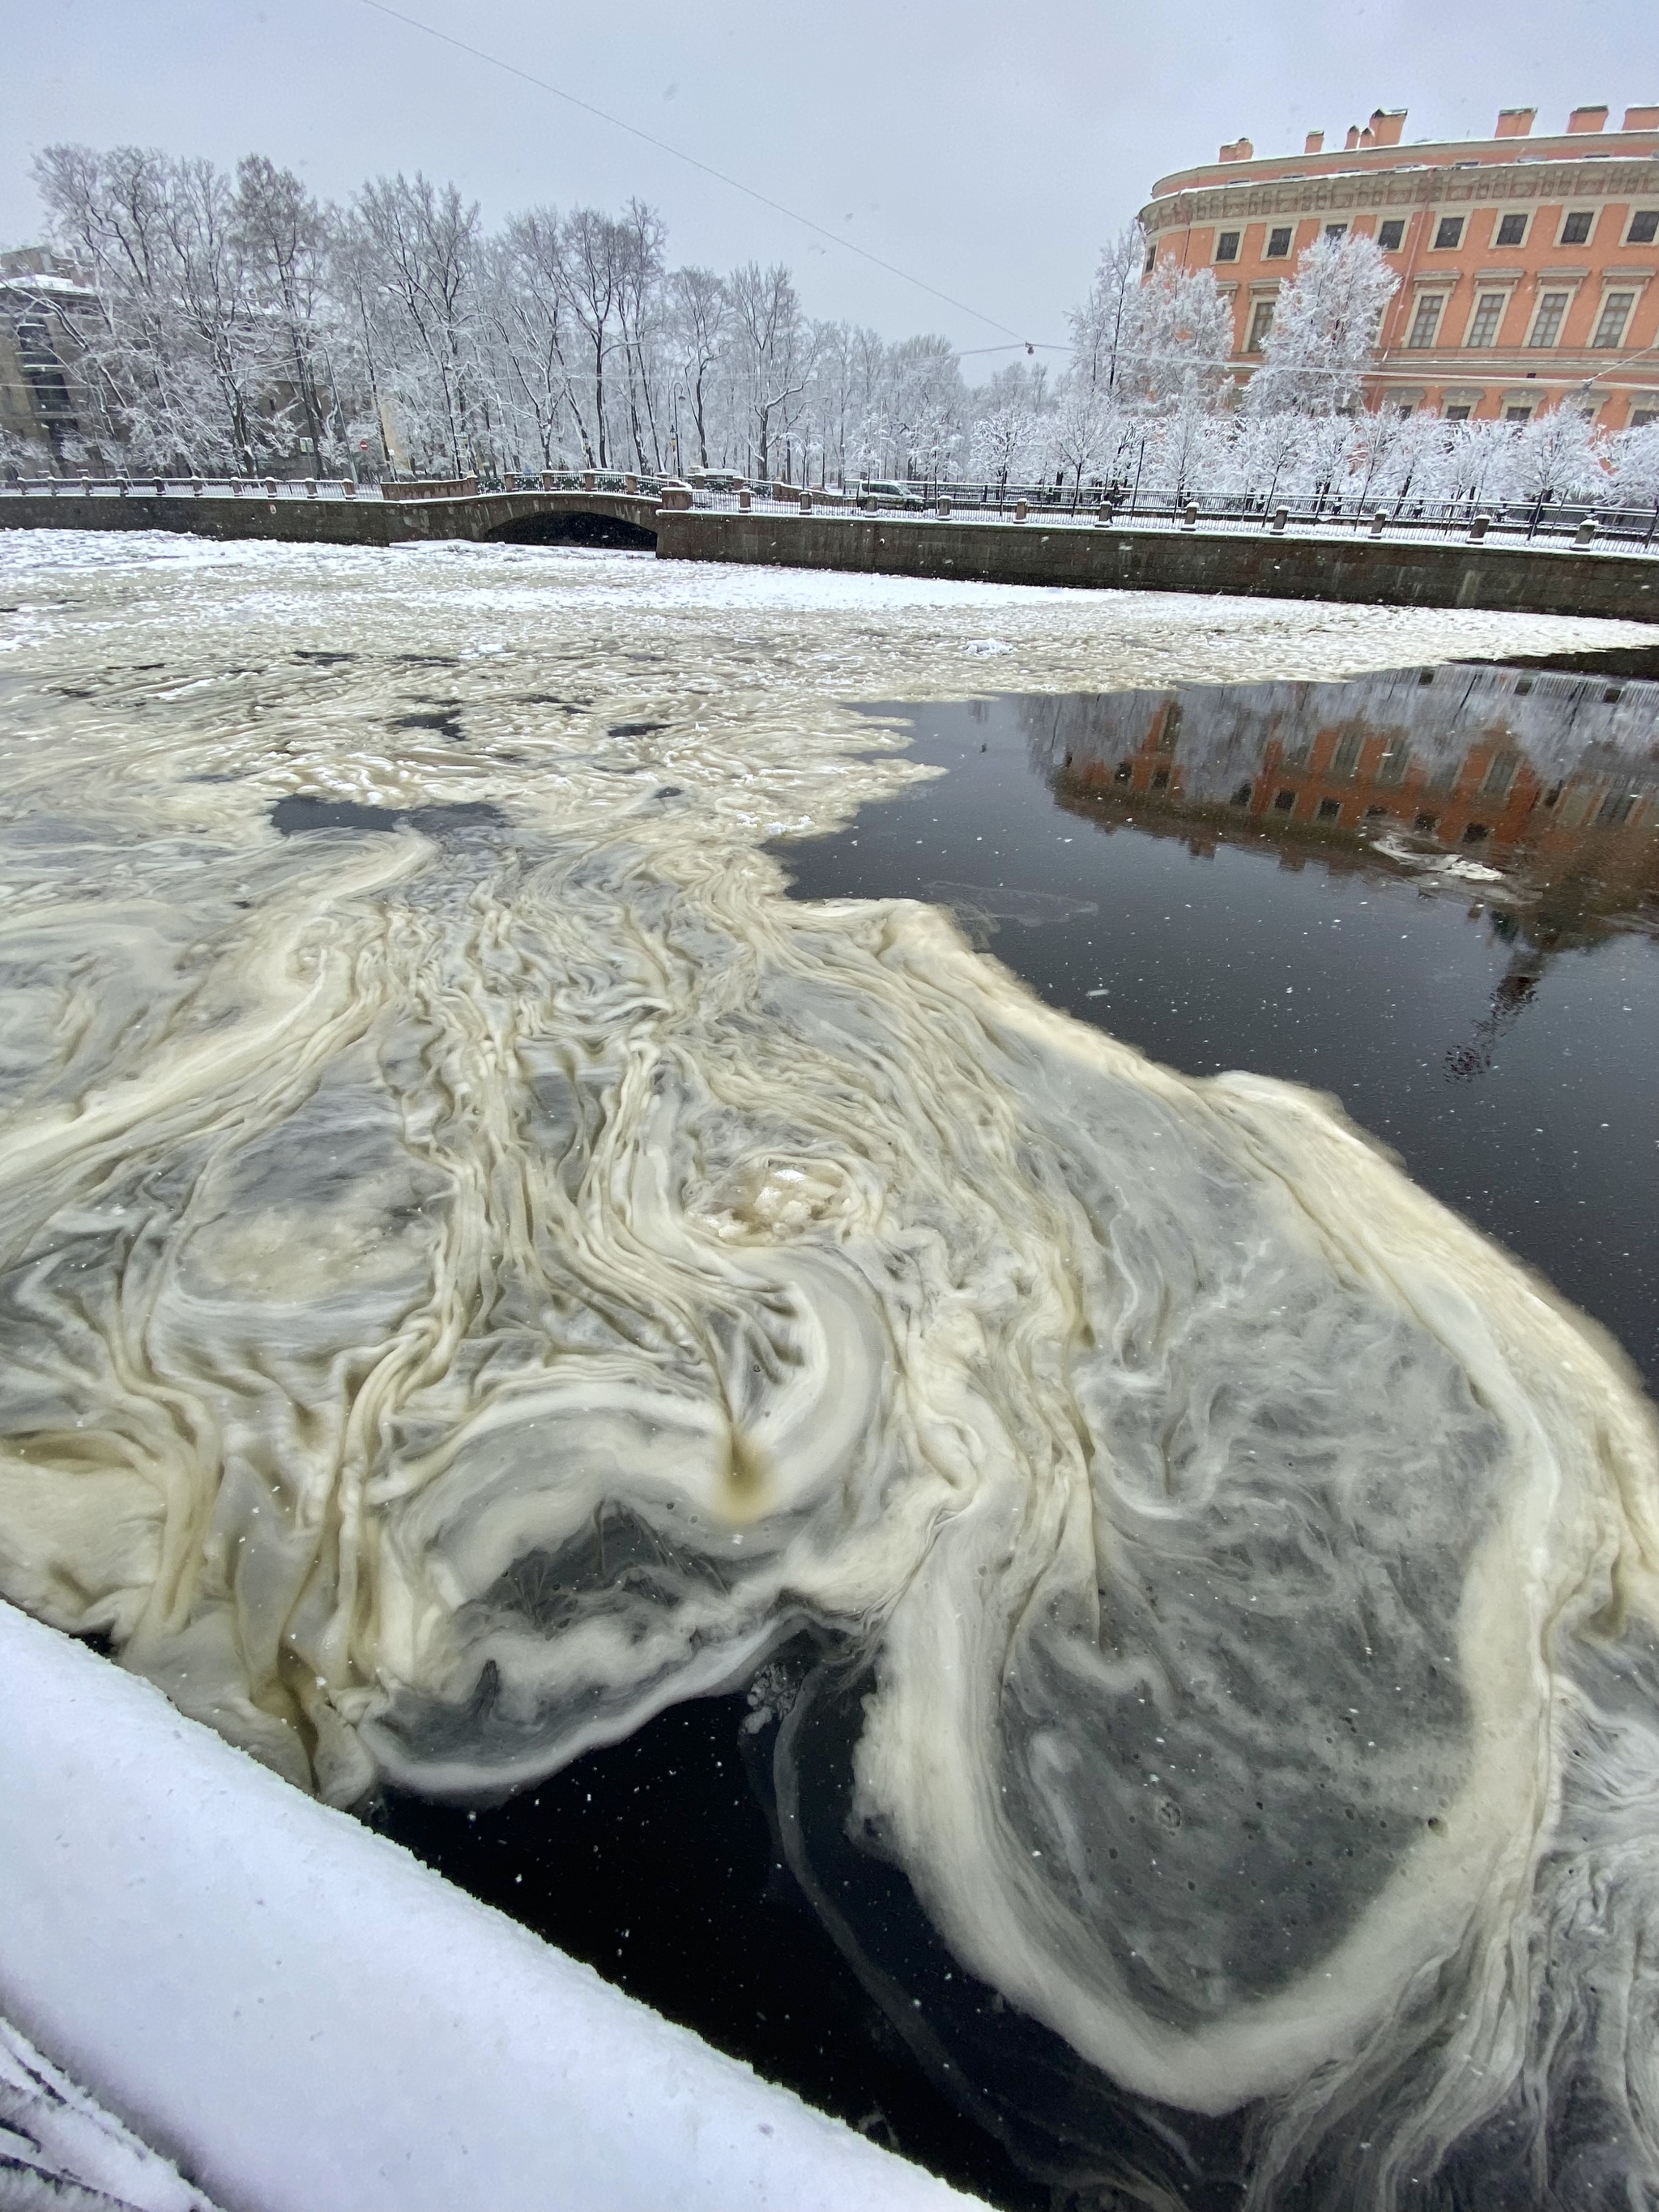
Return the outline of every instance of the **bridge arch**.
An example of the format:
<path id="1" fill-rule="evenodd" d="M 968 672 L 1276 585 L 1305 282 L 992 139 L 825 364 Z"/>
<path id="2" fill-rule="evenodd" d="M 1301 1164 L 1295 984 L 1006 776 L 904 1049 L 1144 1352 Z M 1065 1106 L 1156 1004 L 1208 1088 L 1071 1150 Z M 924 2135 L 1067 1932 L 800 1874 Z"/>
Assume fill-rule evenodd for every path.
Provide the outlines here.
<path id="1" fill-rule="evenodd" d="M 583 493 L 528 492 L 489 497 L 478 536 L 486 542 L 531 544 L 574 544 L 617 549 L 654 550 L 657 541 L 654 501 L 643 496 Z"/>

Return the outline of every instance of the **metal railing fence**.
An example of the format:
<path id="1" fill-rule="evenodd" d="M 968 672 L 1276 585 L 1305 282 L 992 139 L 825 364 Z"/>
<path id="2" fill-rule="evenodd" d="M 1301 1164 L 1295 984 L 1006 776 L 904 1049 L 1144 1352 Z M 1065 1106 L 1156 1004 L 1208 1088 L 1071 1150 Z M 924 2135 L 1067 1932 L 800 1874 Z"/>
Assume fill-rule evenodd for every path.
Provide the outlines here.
<path id="1" fill-rule="evenodd" d="M 958 480 L 880 485 L 729 484 L 717 489 L 658 475 L 618 471 L 545 470 L 472 480 L 357 483 L 347 479 L 59 476 L 0 481 L 0 498 L 232 498 L 268 501 L 413 500 L 535 491 L 592 492 L 659 500 L 666 490 L 689 495 L 695 511 L 757 510 L 771 514 L 880 514 L 925 523 L 948 519 L 1074 526 L 1336 535 L 1394 539 L 1431 538 L 1570 545 L 1574 549 L 1659 554 L 1659 504 L 1591 501 L 1540 493 L 1526 499 L 1486 500 L 1472 492 L 1445 501 L 1378 496 L 1347 485 L 1295 497 L 1268 492 L 1190 489 L 1159 495 L 1132 483 L 1074 486 Z"/>

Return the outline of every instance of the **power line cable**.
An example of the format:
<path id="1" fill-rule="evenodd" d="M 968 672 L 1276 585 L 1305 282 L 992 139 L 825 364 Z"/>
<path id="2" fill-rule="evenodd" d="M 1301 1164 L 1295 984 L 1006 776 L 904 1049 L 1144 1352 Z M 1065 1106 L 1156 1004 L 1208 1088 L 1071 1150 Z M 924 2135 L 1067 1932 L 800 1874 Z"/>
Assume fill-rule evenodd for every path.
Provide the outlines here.
<path id="1" fill-rule="evenodd" d="M 361 4 L 530 84 L 660 150 L 940 301 L 997 330 L 1029 349 L 1031 343 L 999 319 L 957 299 L 851 240 L 698 158 L 528 70 L 379 0 L 361 0 Z"/>

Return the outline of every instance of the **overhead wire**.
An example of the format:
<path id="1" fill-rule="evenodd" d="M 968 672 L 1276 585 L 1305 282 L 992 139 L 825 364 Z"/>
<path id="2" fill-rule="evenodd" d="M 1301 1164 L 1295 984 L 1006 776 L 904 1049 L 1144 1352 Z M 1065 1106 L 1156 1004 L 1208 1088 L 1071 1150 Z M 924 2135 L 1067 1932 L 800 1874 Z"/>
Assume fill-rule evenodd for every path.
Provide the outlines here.
<path id="1" fill-rule="evenodd" d="M 360 4 L 549 94 L 663 152 L 957 310 L 1004 333 L 1017 344 L 1032 350 L 1033 343 L 1009 325 L 739 179 L 632 123 L 512 62 L 386 3 L 388 0 L 360 0 Z"/>

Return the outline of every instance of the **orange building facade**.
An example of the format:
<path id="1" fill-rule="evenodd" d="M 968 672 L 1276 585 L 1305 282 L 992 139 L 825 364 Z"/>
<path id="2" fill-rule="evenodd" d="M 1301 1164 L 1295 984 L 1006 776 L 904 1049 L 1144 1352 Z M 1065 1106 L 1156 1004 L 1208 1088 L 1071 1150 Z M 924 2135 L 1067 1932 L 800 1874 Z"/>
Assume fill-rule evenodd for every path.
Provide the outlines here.
<path id="1" fill-rule="evenodd" d="M 1221 148 L 1218 161 L 1160 179 L 1140 216 L 1148 240 L 1147 270 L 1162 263 L 1212 270 L 1232 308 L 1234 368 L 1244 379 L 1261 362 L 1277 297 L 1304 249 L 1326 233 L 1373 236 L 1401 281 L 1382 327 L 1368 402 L 1408 410 L 1426 408 L 1455 419 L 1523 420 L 1573 397 L 1611 431 L 1659 419 L 1659 106 L 1629 108 L 1614 131 L 1604 106 L 1573 110 L 1562 136 L 1533 137 L 1535 110 L 1504 110 L 1489 140 L 1403 143 L 1405 111 L 1378 111 L 1336 151 L 1311 133 L 1301 155 L 1257 158 L 1248 138 Z"/>

